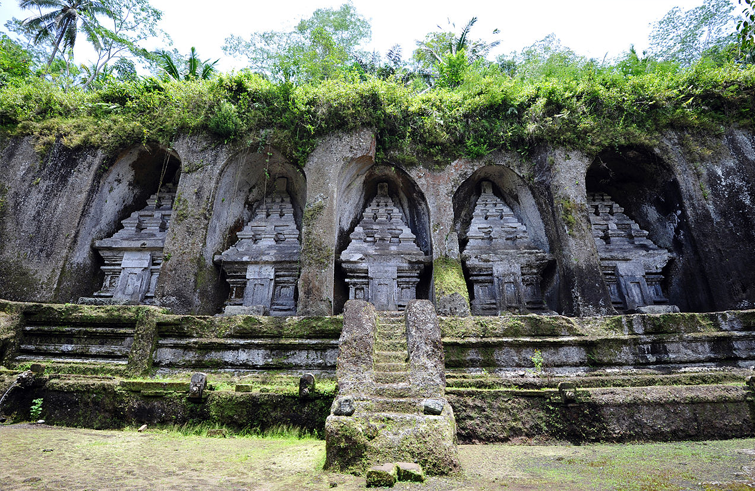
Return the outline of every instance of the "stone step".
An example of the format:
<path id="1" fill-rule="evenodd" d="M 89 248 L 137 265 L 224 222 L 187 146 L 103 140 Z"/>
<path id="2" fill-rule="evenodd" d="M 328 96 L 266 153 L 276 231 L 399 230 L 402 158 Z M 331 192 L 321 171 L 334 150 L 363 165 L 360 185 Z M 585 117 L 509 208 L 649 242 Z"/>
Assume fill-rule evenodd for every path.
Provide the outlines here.
<path id="1" fill-rule="evenodd" d="M 379 311 L 378 315 L 379 319 L 398 319 L 396 318 L 403 320 L 405 315 L 406 314 L 402 311 Z"/>
<path id="2" fill-rule="evenodd" d="M 409 367 L 408 363 L 374 363 L 374 370 L 377 372 L 401 372 L 408 371 Z"/>
<path id="3" fill-rule="evenodd" d="M 378 331 L 377 339 L 392 340 L 396 341 L 401 340 L 406 341 L 406 335 L 405 331 L 401 330 L 402 331 L 388 332 L 382 331 Z"/>
<path id="4" fill-rule="evenodd" d="M 409 398 L 414 396 L 414 391 L 409 383 L 376 383 L 375 385 L 374 394 L 379 397 L 390 398 Z"/>
<path id="5" fill-rule="evenodd" d="M 409 371 L 396 371 L 386 372 L 376 371 L 374 374 L 374 379 L 376 383 L 380 383 L 382 384 L 387 383 L 391 384 L 398 383 L 409 383 Z"/>
<path id="6" fill-rule="evenodd" d="M 399 341 L 378 339 L 375 343 L 374 349 L 377 351 L 398 351 L 407 352 L 407 344 L 406 340 Z"/>
<path id="7" fill-rule="evenodd" d="M 64 363 L 103 363 L 117 365 L 125 365 L 129 362 L 127 358 L 114 358 L 90 356 L 82 357 L 71 357 L 55 355 L 46 355 L 22 354 L 16 356 L 13 360 L 18 362 L 31 361 L 59 362 Z"/>
<path id="8" fill-rule="evenodd" d="M 404 363 L 407 359 L 407 355 L 406 351 L 376 351 L 374 358 L 375 363 Z"/>
<path id="9" fill-rule="evenodd" d="M 365 401 L 360 401 L 359 404 L 362 411 L 370 413 L 393 413 L 418 414 L 422 414 L 422 405 L 420 399 L 410 398 L 387 398 L 378 397 Z"/>
<path id="10" fill-rule="evenodd" d="M 130 346 L 107 345 L 93 344 L 21 344 L 19 347 L 19 352 L 27 356 L 34 356 L 40 358 L 47 358 L 51 356 L 58 357 L 88 357 L 127 358 L 130 350 Z"/>
<path id="11" fill-rule="evenodd" d="M 91 337 L 101 337 L 105 336 L 124 337 L 133 336 L 135 331 L 133 327 L 106 327 L 80 326 L 76 327 L 72 326 L 54 326 L 32 325 L 28 325 L 23 328 L 24 333 L 28 335 L 47 336 L 72 336 L 84 338 Z"/>

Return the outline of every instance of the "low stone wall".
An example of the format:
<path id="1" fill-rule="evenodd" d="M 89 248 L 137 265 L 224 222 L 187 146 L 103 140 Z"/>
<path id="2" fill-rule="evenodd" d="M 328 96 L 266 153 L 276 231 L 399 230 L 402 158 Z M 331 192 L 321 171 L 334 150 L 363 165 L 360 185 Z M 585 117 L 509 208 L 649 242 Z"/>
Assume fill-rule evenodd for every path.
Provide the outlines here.
<path id="1" fill-rule="evenodd" d="M 739 438 L 755 435 L 755 400 L 751 391 L 742 386 L 719 385 L 715 386 L 674 386 L 577 389 L 577 402 L 565 404 L 557 390 L 491 390 L 447 389 L 447 396 L 456 416 L 459 443 L 483 443 L 560 440 L 583 442 L 667 441 Z"/>
<path id="2" fill-rule="evenodd" d="M 524 316 L 445 318 L 441 322 L 447 369 L 514 371 L 535 367 L 533 359 L 538 351 L 544 368 L 557 372 L 586 371 L 608 367 L 628 367 L 671 368 L 685 366 L 725 365 L 747 367 L 755 365 L 755 310 L 702 314 L 637 315 L 587 318 L 570 318 L 555 316 Z"/>
<path id="3" fill-rule="evenodd" d="M 297 395 L 259 392 L 205 391 L 205 396 L 199 403 L 188 399 L 188 381 L 184 384 L 166 383 L 164 389 L 154 389 L 161 383 L 147 382 L 145 390 L 112 377 L 86 376 L 51 376 L 42 378 L 33 388 L 14 391 L 2 411 L 5 415 L 14 415 L 16 420 L 28 420 L 31 403 L 35 398 L 44 398 L 42 417 L 49 424 L 100 429 L 114 429 L 128 426 L 155 425 L 223 425 L 233 430 L 252 429 L 264 430 L 281 426 L 285 426 L 319 434 L 322 430 L 333 400 L 332 393 L 317 392 L 304 400 Z"/>
<path id="4" fill-rule="evenodd" d="M 152 369 L 213 369 L 264 370 L 281 369 L 334 370 L 338 351 L 338 342 L 343 322 L 341 316 L 321 317 L 273 317 L 235 316 L 227 317 L 170 315 L 165 310 L 146 306 L 96 306 L 64 304 L 30 304 L 0 301 L 0 363 L 7 366 L 38 361 L 63 365 L 77 364 L 76 373 L 112 373 L 137 375 L 147 373 Z"/>
<path id="5" fill-rule="evenodd" d="M 447 388 L 446 395 L 456 417 L 459 443 L 521 443 L 554 441 L 588 442 L 663 441 L 738 438 L 755 435 L 755 394 L 741 383 L 722 385 L 665 385 L 661 386 L 577 388 L 574 402 L 564 402 L 558 389 L 504 389 L 490 390 Z M 283 425 L 321 435 L 334 397 L 332 390 L 316 391 L 313 396 L 303 399 L 292 393 L 249 392 L 243 385 L 223 390 L 206 390 L 203 401 L 193 402 L 188 399 L 188 382 L 125 382 L 114 377 L 49 375 L 41 378 L 31 388 L 17 389 L 10 395 L 2 412 L 13 421 L 28 420 L 32 400 L 43 397 L 43 418 L 50 424 L 100 429 L 147 425 L 223 425 L 233 430 L 252 428 L 263 430 Z M 14 374 L 0 373 L 0 381 L 10 381 Z"/>

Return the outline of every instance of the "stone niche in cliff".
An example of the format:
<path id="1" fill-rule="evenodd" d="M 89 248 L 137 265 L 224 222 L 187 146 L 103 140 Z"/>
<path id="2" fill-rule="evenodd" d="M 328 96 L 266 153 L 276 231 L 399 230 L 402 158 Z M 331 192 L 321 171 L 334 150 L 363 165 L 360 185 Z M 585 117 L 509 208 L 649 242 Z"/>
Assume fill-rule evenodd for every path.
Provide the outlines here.
<path id="1" fill-rule="evenodd" d="M 416 299 L 420 275 L 430 259 L 417 245 L 415 236 L 407 225 L 400 209 L 394 205 L 394 201 L 389 195 L 387 182 L 377 184 L 377 194 L 365 209 L 361 220 L 350 235 L 350 243 L 340 256 L 341 266 L 345 273 L 349 292 L 349 299 L 358 299 L 370 301 L 378 311 L 403 310 L 409 301 Z"/>
<path id="2" fill-rule="evenodd" d="M 171 183 L 165 185 L 148 199 L 146 207 L 133 213 L 121 222 L 123 228 L 107 239 L 94 241 L 94 248 L 104 260 L 104 264 L 101 268 L 106 276 L 100 290 L 94 293 L 94 298 L 81 298 L 80 303 L 143 304 L 152 303 L 163 260 L 163 249 L 172 214 L 175 197 L 175 185 Z"/>
<path id="3" fill-rule="evenodd" d="M 678 307 L 669 304 L 662 290 L 661 284 L 664 277 L 660 272 L 673 257 L 668 251 L 655 245 L 648 237 L 648 232 L 641 229 L 637 223 L 624 214 L 624 209 L 612 200 L 610 196 L 604 193 L 588 193 L 588 203 L 593 234 L 600 258 L 602 271 L 611 295 L 613 306 L 621 312 L 639 312 L 646 313 L 679 312 Z"/>
<path id="4" fill-rule="evenodd" d="M 481 193 L 477 201 L 466 236 L 468 241 L 462 253 L 462 259 L 467 270 L 473 291 L 471 307 L 473 315 L 496 315 L 508 311 L 546 311 L 541 290 L 541 276 L 544 269 L 552 259 L 550 255 L 535 246 L 530 239 L 525 226 L 517 220 L 512 210 L 499 198 L 493 192 L 492 183 L 484 180 L 481 184 Z"/>
<path id="5" fill-rule="evenodd" d="M 256 215 L 237 235 L 239 239 L 237 243 L 213 259 L 226 273 L 231 289 L 225 310 L 225 314 L 246 314 L 284 316 L 296 314 L 296 284 L 298 279 L 300 250 L 299 231 L 296 225 L 291 198 L 286 189 L 287 178 L 277 178 L 273 193 L 265 197 L 257 208 Z"/>

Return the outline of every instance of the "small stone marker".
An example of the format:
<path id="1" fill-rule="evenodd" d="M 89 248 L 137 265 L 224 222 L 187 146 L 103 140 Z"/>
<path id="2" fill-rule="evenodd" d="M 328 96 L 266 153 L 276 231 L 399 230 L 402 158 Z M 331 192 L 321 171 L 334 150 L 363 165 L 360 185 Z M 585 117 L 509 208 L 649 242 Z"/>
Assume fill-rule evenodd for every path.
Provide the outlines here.
<path id="1" fill-rule="evenodd" d="M 393 487 L 397 479 L 397 468 L 395 464 L 391 463 L 378 466 L 373 466 L 367 471 L 366 478 L 366 487 Z"/>
<path id="2" fill-rule="evenodd" d="M 397 469 L 397 477 L 398 481 L 409 482 L 425 482 L 425 476 L 420 465 L 415 463 L 401 462 L 396 463 Z"/>
<path id="3" fill-rule="evenodd" d="M 143 425 L 136 431 L 141 432 L 142 432 L 146 430 L 147 429 L 147 425 L 145 424 Z"/>
<path id="4" fill-rule="evenodd" d="M 425 399 L 423 402 L 423 411 L 425 415 L 440 415 L 442 412 L 446 402 L 442 399 Z"/>
<path id="5" fill-rule="evenodd" d="M 302 399 L 306 399 L 314 396 L 315 388 L 315 379 L 314 374 L 308 373 L 301 376 L 299 384 L 299 397 Z"/>
<path id="6" fill-rule="evenodd" d="M 576 386 L 574 382 L 560 382 L 558 385 L 558 390 L 564 404 L 575 403 L 577 399 L 576 394 Z"/>
<path id="7" fill-rule="evenodd" d="M 207 385 L 207 376 L 205 373 L 197 372 L 192 375 L 190 383 L 189 394 L 188 398 L 192 400 L 201 400 L 204 391 Z"/>
<path id="8" fill-rule="evenodd" d="M 333 414 L 337 416 L 351 416 L 354 414 L 355 410 L 354 402 L 352 397 L 341 397 L 336 402 L 336 407 L 333 411 Z"/>

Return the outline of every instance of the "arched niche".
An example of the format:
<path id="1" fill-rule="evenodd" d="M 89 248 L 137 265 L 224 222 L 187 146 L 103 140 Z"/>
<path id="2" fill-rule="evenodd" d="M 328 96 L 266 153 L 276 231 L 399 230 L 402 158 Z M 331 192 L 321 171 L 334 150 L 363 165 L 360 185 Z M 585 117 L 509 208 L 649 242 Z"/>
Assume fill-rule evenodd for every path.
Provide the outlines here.
<path id="1" fill-rule="evenodd" d="M 268 153 L 242 153 L 231 158 L 222 169 L 216 192 L 203 255 L 208 264 L 212 264 L 213 258 L 227 250 L 239 241 L 238 234 L 255 216 L 265 197 L 271 195 L 275 190 L 275 183 L 280 178 L 286 178 L 286 191 L 290 197 L 295 221 L 301 242 L 302 213 L 306 202 L 306 182 L 304 174 L 301 169 L 287 161 L 277 151 L 273 150 Z M 214 268 L 217 273 L 215 280 L 214 297 L 211 302 L 215 311 L 220 311 L 229 297 L 230 287 L 225 274 L 220 265 L 214 264 Z"/>
<path id="2" fill-rule="evenodd" d="M 518 222 L 525 227 L 530 244 L 527 248 L 538 249 L 547 255 L 548 259 L 539 276 L 539 288 L 543 307 L 538 307 L 536 311 L 542 310 L 559 311 L 558 298 L 558 279 L 556 266 L 550 255 L 551 247 L 537 202 L 530 189 L 522 178 L 509 168 L 501 166 L 486 166 L 478 169 L 460 185 L 453 196 L 454 228 L 459 238 L 459 249 L 463 254 L 469 243 L 468 235 L 476 207 L 485 187 L 490 186 L 490 191 L 509 208 Z M 463 260 L 464 272 L 470 294 L 470 301 L 475 302 L 475 288 L 467 264 Z"/>
<path id="3" fill-rule="evenodd" d="M 114 235 L 124 228 L 123 221 L 133 214 L 148 207 L 150 198 L 158 193 L 159 189 L 175 191 L 181 176 L 181 162 L 178 155 L 171 149 L 156 145 L 139 145 L 131 148 L 124 152 L 110 165 L 103 171 L 101 179 L 82 219 L 78 238 L 72 258 L 68 265 L 69 271 L 76 273 L 66 276 L 59 286 L 61 291 L 69 290 L 73 301 L 83 295 L 90 297 L 97 292 L 103 290 L 107 274 L 102 270 L 106 263 L 102 254 L 95 249 L 95 244 Z M 158 269 L 162 261 L 160 257 L 152 269 Z"/>
<path id="4" fill-rule="evenodd" d="M 341 254 L 350 244 L 350 236 L 361 219 L 368 204 L 377 196 L 379 184 L 386 183 L 389 195 L 400 210 L 407 225 L 416 238 L 416 244 L 425 255 L 432 259 L 432 247 L 430 225 L 430 211 L 424 194 L 414 180 L 403 170 L 395 166 L 383 164 L 375 164 L 369 159 L 355 161 L 341 172 L 338 190 L 338 228 L 336 242 L 336 257 L 334 297 L 334 313 L 341 312 L 349 295 L 344 270 L 337 264 Z M 432 268 L 429 264 L 420 275 L 420 281 L 417 287 L 417 299 L 430 299 L 432 277 Z"/>
<path id="5" fill-rule="evenodd" d="M 599 154 L 587 171 L 585 180 L 588 196 L 603 193 L 623 209 L 623 214 L 635 222 L 642 230 L 647 231 L 647 239 L 660 248 L 669 251 L 671 258 L 661 271 L 663 278 L 660 283 L 661 289 L 669 304 L 675 305 L 683 311 L 708 311 L 711 305 L 707 281 L 695 258 L 697 254 L 677 179 L 669 166 L 649 150 L 638 148 L 622 148 Z"/>

